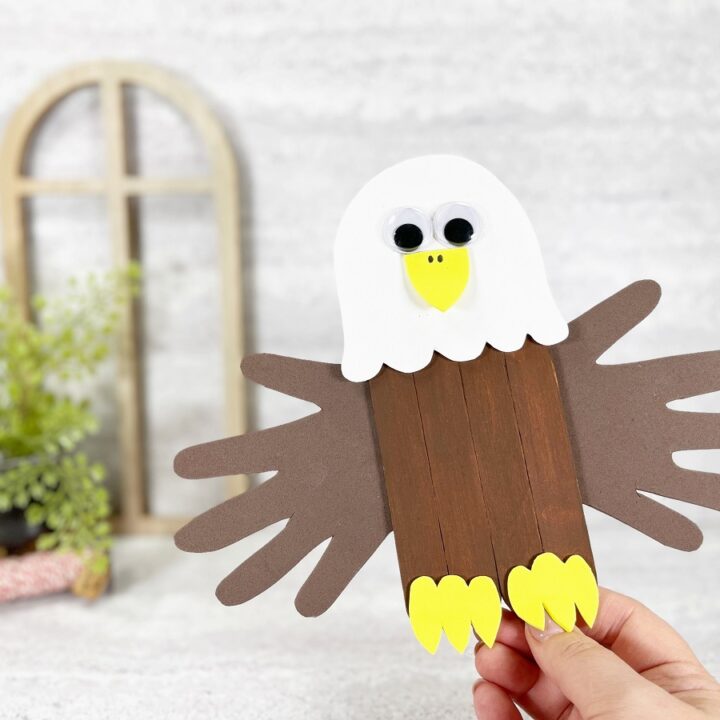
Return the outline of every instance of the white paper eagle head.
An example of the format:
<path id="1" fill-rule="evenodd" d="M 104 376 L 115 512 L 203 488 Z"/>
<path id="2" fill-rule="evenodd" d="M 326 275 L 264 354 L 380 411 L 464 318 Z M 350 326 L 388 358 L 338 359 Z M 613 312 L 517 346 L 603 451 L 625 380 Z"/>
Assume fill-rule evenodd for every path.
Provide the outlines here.
<path id="1" fill-rule="evenodd" d="M 343 374 L 351 381 L 365 381 L 376 375 L 384 364 L 402 372 L 415 372 L 428 365 L 435 351 L 456 362 L 478 358 L 487 343 L 506 353 L 521 348 L 527 335 L 545 346 L 565 340 L 569 331 L 549 290 L 538 242 L 531 223 L 516 197 L 490 172 L 475 162 L 455 156 L 433 155 L 411 159 L 388 168 L 368 182 L 351 201 L 340 223 L 335 243 L 335 269 L 344 333 Z"/>

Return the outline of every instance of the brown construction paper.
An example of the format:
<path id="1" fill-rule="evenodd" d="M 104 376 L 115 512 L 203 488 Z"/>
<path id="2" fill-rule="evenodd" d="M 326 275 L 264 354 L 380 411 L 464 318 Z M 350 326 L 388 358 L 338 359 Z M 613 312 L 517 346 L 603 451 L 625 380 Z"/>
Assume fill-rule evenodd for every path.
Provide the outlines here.
<path id="1" fill-rule="evenodd" d="M 277 474 L 257 488 L 229 500 L 195 518 L 174 536 L 178 548 L 192 552 L 207 552 L 227 546 L 275 522 L 290 518 L 280 533 L 227 576 L 217 588 L 217 597 L 226 605 L 240 604 L 258 595 L 279 580 L 307 554 L 328 538 L 332 538 L 320 561 L 298 593 L 295 604 L 301 615 L 316 616 L 327 610 L 391 530 L 383 479 L 377 453 L 366 383 L 350 383 L 341 375 L 340 366 L 270 355 L 254 355 L 243 360 L 242 371 L 249 379 L 276 390 L 314 403 L 322 409 L 315 414 L 278 427 L 191 447 L 177 454 L 174 468 L 181 477 L 196 478 L 276 470 Z"/>
<path id="2" fill-rule="evenodd" d="M 570 324 L 570 335 L 566 341 L 552 348 L 567 416 L 584 503 L 612 516 L 664 544 L 683 550 L 694 550 L 702 543 L 702 533 L 695 523 L 652 498 L 639 494 L 638 490 L 720 510 L 720 475 L 683 469 L 673 463 L 672 452 L 685 449 L 720 448 L 720 414 L 670 410 L 666 403 L 720 389 L 720 351 L 688 354 L 624 364 L 597 364 L 597 358 L 647 316 L 659 302 L 661 291 L 656 282 L 646 280 L 632 284 L 588 311 Z"/>

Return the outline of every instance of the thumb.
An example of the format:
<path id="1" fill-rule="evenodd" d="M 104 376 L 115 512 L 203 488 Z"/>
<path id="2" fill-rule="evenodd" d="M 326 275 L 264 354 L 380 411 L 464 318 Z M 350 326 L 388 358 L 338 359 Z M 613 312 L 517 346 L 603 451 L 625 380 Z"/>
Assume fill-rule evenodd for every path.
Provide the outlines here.
<path id="1" fill-rule="evenodd" d="M 571 632 L 565 632 L 548 617 L 545 628 L 542 632 L 526 624 L 526 634 L 530 649 L 539 667 L 559 688 L 563 694 L 577 709 L 583 717 L 602 718 L 631 718 L 644 717 L 650 703 L 657 699 L 655 695 L 657 688 L 639 675 L 615 654 L 581 632 L 577 627 Z"/>

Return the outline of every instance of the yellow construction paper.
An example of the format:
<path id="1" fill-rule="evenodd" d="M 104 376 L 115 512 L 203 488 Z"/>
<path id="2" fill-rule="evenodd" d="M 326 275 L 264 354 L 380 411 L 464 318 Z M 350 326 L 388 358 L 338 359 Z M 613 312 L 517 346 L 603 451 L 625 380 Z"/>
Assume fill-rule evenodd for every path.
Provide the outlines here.
<path id="1" fill-rule="evenodd" d="M 470 268 L 470 258 L 467 248 L 445 248 L 438 251 L 414 252 L 404 256 L 405 268 L 411 284 L 418 294 L 430 305 L 444 312 L 454 305 L 463 293 L 469 280 Z"/>
<path id="2" fill-rule="evenodd" d="M 524 621 L 541 630 L 545 627 L 545 611 L 554 622 L 568 632 L 572 630 L 576 622 L 576 606 L 588 626 L 592 626 L 597 616 L 599 596 L 596 580 L 587 562 L 580 556 L 574 555 L 564 562 L 553 553 L 543 553 L 534 560 L 530 569 L 523 566 L 518 566 L 512 569 L 508 577 L 508 595 L 512 609 Z"/>

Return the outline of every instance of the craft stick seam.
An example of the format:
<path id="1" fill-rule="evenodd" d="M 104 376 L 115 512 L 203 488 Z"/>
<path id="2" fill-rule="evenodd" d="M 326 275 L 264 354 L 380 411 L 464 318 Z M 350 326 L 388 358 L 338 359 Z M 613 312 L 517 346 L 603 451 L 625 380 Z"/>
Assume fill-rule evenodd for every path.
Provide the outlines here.
<path id="1" fill-rule="evenodd" d="M 533 489 L 533 485 L 530 476 L 530 471 L 527 462 L 526 448 L 517 414 L 517 404 L 507 364 L 507 355 L 503 353 L 502 358 L 511 398 L 513 408 L 514 420 L 518 435 L 522 451 L 523 464 L 525 469 L 525 473 L 533 506 L 533 517 L 543 551 L 546 550 L 540 523 L 534 510 L 536 506 L 536 498 Z M 528 561 L 532 561 L 531 557 Z"/>
<path id="2" fill-rule="evenodd" d="M 437 512 L 438 502 L 438 498 L 437 489 L 433 477 L 433 473 L 426 441 L 426 432 L 417 391 L 417 384 L 414 372 L 412 376 L 415 400 L 421 427 L 426 460 L 434 499 L 435 517 L 438 524 L 441 543 L 443 548 L 447 573 L 450 573 L 446 552 L 446 545 L 443 530 L 442 523 Z"/>
<path id="3" fill-rule="evenodd" d="M 464 402 L 464 410 L 468 425 L 471 429 L 471 441 L 476 468 L 476 473 L 478 480 L 479 491 L 483 498 L 483 506 L 485 514 L 484 520 L 487 528 L 492 551 L 492 556 L 495 569 L 495 576 L 497 580 L 498 587 L 501 591 L 504 581 L 500 574 L 500 570 L 498 566 L 491 524 L 488 515 L 488 506 L 482 488 L 482 479 L 480 471 L 480 464 L 477 455 L 474 438 L 472 432 L 468 402 L 463 374 L 458 366 L 458 372 L 462 389 L 462 393 Z"/>

